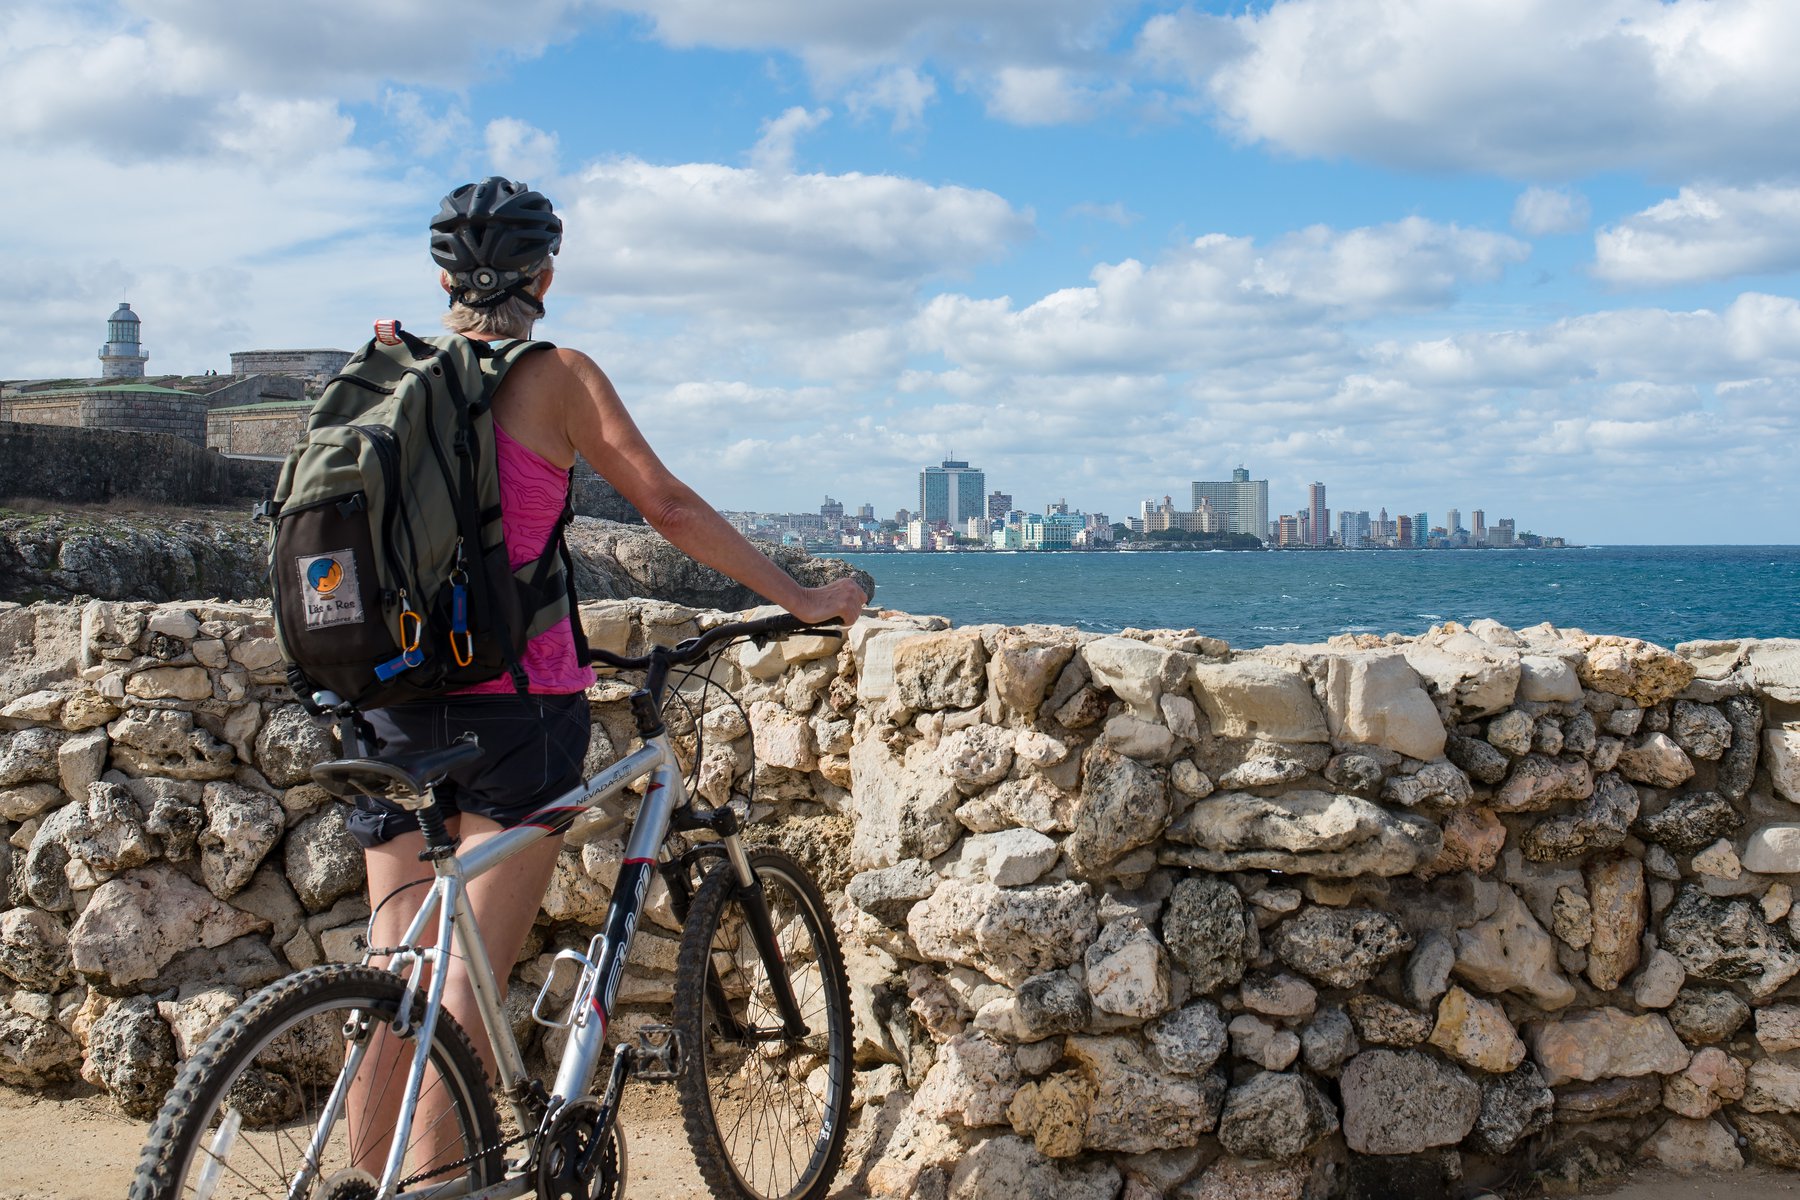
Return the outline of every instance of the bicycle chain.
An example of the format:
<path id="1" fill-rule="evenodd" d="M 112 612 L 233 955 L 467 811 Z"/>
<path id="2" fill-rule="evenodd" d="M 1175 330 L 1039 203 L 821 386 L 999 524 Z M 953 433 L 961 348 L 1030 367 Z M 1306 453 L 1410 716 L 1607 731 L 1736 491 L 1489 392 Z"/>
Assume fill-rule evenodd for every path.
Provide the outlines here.
<path id="1" fill-rule="evenodd" d="M 475 1163 L 486 1156 L 529 1141 L 538 1135 L 537 1129 L 502 1141 L 494 1146 L 485 1148 L 456 1161 L 437 1168 L 419 1173 L 400 1181 L 396 1186 L 396 1191 L 404 1191 L 412 1185 Z"/>

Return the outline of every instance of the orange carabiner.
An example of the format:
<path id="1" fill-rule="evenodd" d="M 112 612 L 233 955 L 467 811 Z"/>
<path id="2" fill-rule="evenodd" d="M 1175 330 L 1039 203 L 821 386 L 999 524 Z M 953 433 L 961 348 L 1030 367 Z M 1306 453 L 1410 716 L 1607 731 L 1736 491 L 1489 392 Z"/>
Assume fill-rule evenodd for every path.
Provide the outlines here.
<path id="1" fill-rule="evenodd" d="M 463 644 L 458 645 L 458 635 L 454 632 L 449 635 L 450 646 L 457 665 L 464 667 L 469 666 L 473 662 L 472 639 L 472 634 L 466 632 L 462 634 Z"/>
<path id="2" fill-rule="evenodd" d="M 411 654 L 418 650 L 422 637 L 423 621 L 420 615 L 408 608 L 401 611 L 400 618 L 403 644 L 402 649 L 404 653 Z M 409 633 L 408 618 L 412 621 Z"/>

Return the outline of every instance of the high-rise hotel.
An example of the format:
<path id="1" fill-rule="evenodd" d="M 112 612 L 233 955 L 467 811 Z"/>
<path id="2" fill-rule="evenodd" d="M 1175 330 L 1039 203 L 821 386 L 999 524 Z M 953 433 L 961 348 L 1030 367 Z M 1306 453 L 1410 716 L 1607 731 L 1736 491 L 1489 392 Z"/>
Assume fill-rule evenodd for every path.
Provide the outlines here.
<path id="1" fill-rule="evenodd" d="M 943 524 L 961 528 L 971 517 L 988 517 L 985 472 L 971 467 L 967 461 L 944 460 L 940 467 L 926 467 L 919 476 L 919 519 L 929 526 Z"/>
<path id="2" fill-rule="evenodd" d="M 1262 539 L 1269 536 L 1268 513 L 1268 480 L 1250 480 L 1248 469 L 1241 466 L 1233 470 L 1231 481 L 1198 481 L 1192 483 L 1192 508 L 1199 511 L 1203 500 L 1207 502 L 1220 521 L 1225 532 L 1250 534 Z"/>

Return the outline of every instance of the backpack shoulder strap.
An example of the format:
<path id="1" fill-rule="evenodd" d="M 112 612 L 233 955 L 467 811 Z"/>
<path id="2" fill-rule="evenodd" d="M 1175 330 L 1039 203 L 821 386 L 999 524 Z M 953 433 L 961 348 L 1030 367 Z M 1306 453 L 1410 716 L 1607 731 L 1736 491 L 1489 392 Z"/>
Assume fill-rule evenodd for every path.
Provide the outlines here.
<path id="1" fill-rule="evenodd" d="M 492 343 L 470 339 L 469 344 L 482 377 L 480 390 L 471 389 L 471 393 L 481 397 L 476 404 L 477 412 L 486 407 L 498 390 L 511 368 L 524 357 L 537 351 L 554 349 L 554 344 L 547 341 L 517 339 Z"/>

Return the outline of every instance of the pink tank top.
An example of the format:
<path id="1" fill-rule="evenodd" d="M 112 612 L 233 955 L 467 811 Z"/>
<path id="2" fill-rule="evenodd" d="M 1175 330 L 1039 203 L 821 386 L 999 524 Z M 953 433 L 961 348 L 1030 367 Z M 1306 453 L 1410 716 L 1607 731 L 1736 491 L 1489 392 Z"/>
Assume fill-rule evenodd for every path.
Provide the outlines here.
<path id="1" fill-rule="evenodd" d="M 510 563 L 515 570 L 540 558 L 562 512 L 568 481 L 568 474 L 513 438 L 495 421 L 494 430 L 503 527 L 505 531 Z M 570 624 L 564 620 L 530 640 L 521 658 L 532 694 L 570 694 L 584 691 L 596 681 L 592 669 L 579 661 Z M 450 694 L 514 694 L 511 678 L 503 676 Z"/>

